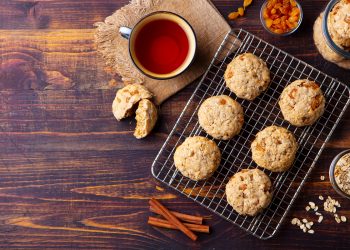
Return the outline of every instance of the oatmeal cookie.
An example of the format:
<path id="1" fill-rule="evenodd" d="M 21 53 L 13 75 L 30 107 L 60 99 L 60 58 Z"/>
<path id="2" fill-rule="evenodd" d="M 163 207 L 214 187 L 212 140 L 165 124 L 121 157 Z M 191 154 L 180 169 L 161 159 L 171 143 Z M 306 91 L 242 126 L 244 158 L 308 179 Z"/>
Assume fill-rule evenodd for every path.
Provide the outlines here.
<path id="1" fill-rule="evenodd" d="M 220 163 L 221 159 L 221 154 L 219 149 L 215 142 L 208 139 L 204 137 L 198 136 L 187 138 L 176 150 L 174 156 L 174 160 L 175 166 L 182 174 L 184 176 L 196 181 L 205 179 L 210 177 L 216 170 Z"/>
<path id="2" fill-rule="evenodd" d="M 261 131 L 257 134 L 255 139 L 252 143 L 251 147 L 253 160 L 260 166 L 274 172 L 280 172 L 288 170 L 294 161 L 298 146 L 297 142 L 293 134 L 286 129 L 281 127 L 275 126 L 270 126 Z"/>
<path id="3" fill-rule="evenodd" d="M 332 38 L 335 43 L 344 48 L 349 50 L 350 48 L 350 0 L 340 0 L 334 7 L 330 13 L 328 18 L 329 30 Z"/>
<path id="4" fill-rule="evenodd" d="M 333 63 L 334 63 L 340 67 L 347 69 L 350 69 L 350 60 L 344 58 L 339 55 L 330 48 L 327 43 L 323 35 L 322 28 L 322 23 L 323 13 L 321 13 L 321 14 L 316 20 L 314 24 L 313 31 L 313 36 L 314 42 L 319 52 L 325 60 L 329 61 Z"/>
<path id="5" fill-rule="evenodd" d="M 144 99 L 139 102 L 139 103 L 138 107 L 136 111 L 136 119 L 137 123 L 134 135 L 137 139 L 140 139 L 145 137 L 151 132 L 155 125 L 158 117 L 157 110 L 156 106 L 149 100 L 148 99 Z"/>
<path id="6" fill-rule="evenodd" d="M 241 215 L 245 215 L 254 216 L 260 212 L 270 204 L 272 197 L 272 186 L 271 182 L 269 178 L 265 173 L 258 169 L 244 169 L 234 175 L 229 181 L 226 186 L 226 193 L 227 201 L 233 208 L 237 212 Z"/>
<path id="7" fill-rule="evenodd" d="M 239 133 L 242 127 L 244 122 L 244 118 L 243 109 L 240 104 L 228 96 L 224 95 L 214 96 L 207 99 L 203 102 L 199 109 L 198 114 L 199 123 L 207 133 L 216 139 L 228 140 L 232 138 Z"/>
<path id="8" fill-rule="evenodd" d="M 115 98 L 112 105 L 112 110 L 115 117 L 118 121 L 122 119 L 130 116 L 133 115 L 134 111 L 134 107 L 140 100 L 145 99 L 151 99 L 153 95 L 150 91 L 149 91 L 143 86 L 139 84 L 130 84 L 118 90 Z"/>
<path id="9" fill-rule="evenodd" d="M 245 53 L 240 55 L 233 59 L 231 63 L 228 65 L 224 75 L 227 87 L 239 97 L 245 99 L 250 100 L 254 100 L 258 96 L 264 91 L 266 90 L 270 82 L 270 72 L 265 62 L 261 59 L 254 55 L 250 53 Z"/>
<path id="10" fill-rule="evenodd" d="M 297 80 L 292 83 L 285 88 L 280 96 L 279 105 L 285 120 L 286 120 L 293 125 L 297 126 L 301 126 L 312 125 L 323 114 L 325 106 L 325 99 L 323 94 L 318 84 L 315 83 L 315 82 L 304 79 L 305 80 Z"/>

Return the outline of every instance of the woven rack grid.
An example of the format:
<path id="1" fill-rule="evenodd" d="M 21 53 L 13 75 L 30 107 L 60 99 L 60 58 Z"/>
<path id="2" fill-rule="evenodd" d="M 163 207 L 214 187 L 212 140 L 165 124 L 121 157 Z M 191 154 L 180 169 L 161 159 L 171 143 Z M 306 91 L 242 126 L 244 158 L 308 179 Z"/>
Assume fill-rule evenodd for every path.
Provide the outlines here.
<path id="1" fill-rule="evenodd" d="M 346 85 L 323 73 L 311 66 L 242 29 L 228 33 L 216 54 L 204 76 L 191 97 L 157 156 L 152 166 L 152 173 L 155 178 L 183 194 L 227 220 L 235 224 L 260 239 L 267 239 L 273 236 L 277 231 L 311 171 L 349 104 L 350 90 Z M 238 215 L 227 202 L 225 195 L 225 186 L 232 175 L 245 168 L 257 168 L 251 157 L 250 144 L 258 132 L 270 125 L 275 125 L 285 127 L 294 134 L 299 144 L 296 160 L 290 170 L 282 173 L 275 173 L 262 169 L 270 178 L 273 184 L 274 194 L 271 204 L 260 214 L 254 217 Z M 222 94 L 229 95 L 241 104 L 245 112 L 245 123 L 239 135 L 228 141 L 222 141 L 216 140 L 222 154 L 221 164 L 212 177 L 204 181 L 195 182 L 183 176 L 175 168 L 173 158 L 174 150 L 188 137 L 198 135 L 212 139 L 198 124 L 197 112 L 200 105 L 206 98 Z M 284 120 L 277 102 L 282 91 L 290 82 L 298 79 L 308 79 L 317 82 L 323 91 L 326 99 L 326 105 L 324 114 L 313 126 L 299 127 L 292 126 Z M 267 64 L 271 72 L 271 83 L 267 91 L 251 102 L 238 98 L 226 88 L 223 76 L 227 66 L 233 58 L 244 52 L 250 52 L 263 59 Z"/>

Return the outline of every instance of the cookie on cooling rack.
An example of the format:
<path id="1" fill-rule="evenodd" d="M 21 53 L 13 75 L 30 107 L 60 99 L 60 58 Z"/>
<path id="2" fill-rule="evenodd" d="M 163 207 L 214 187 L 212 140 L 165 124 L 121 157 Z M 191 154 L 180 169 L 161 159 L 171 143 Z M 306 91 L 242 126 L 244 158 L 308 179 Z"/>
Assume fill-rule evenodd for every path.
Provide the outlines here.
<path id="1" fill-rule="evenodd" d="M 226 82 L 226 86 L 239 97 L 245 99 L 250 100 L 254 100 L 258 96 L 264 91 L 266 90 L 270 82 L 270 72 L 265 62 L 253 54 L 249 53 L 244 53 L 234 58 L 231 63 L 227 67 L 224 76 Z"/>
<path id="2" fill-rule="evenodd" d="M 252 156 L 253 160 L 260 166 L 274 172 L 280 172 L 288 170 L 294 161 L 298 146 L 297 142 L 294 136 L 291 132 L 284 128 L 276 126 L 270 126 L 257 133 L 255 140 L 251 143 Z"/>
<path id="3" fill-rule="evenodd" d="M 324 112 L 325 104 L 325 99 L 321 89 L 315 82 L 304 79 L 306 80 L 297 80 L 292 83 L 285 88 L 280 96 L 279 105 L 285 120 L 286 120 L 293 125 L 298 126 L 304 126 L 311 125 L 316 122 L 319 118 Z"/>
<path id="4" fill-rule="evenodd" d="M 216 139 L 223 140 L 228 140 L 232 138 L 239 133 L 242 127 L 244 122 L 244 118 L 243 109 L 240 104 L 228 96 L 224 95 L 210 97 L 205 100 L 201 105 L 198 112 L 198 117 L 199 123 L 204 130 L 210 135 Z"/>
<path id="5" fill-rule="evenodd" d="M 221 160 L 221 154 L 219 149 L 215 142 L 208 139 L 204 137 L 198 136 L 193 137 L 188 137 L 176 150 L 174 155 L 174 159 L 175 167 L 180 171 L 182 175 L 196 181 L 206 179 L 208 178 L 215 172 L 219 165 Z"/>
<path id="6" fill-rule="evenodd" d="M 245 215 L 254 216 L 260 212 L 270 204 L 272 197 L 272 185 L 269 177 L 265 173 L 258 169 L 244 169 L 234 175 L 229 181 L 226 186 L 226 195 L 227 201 L 233 208 L 237 212 L 241 215 Z"/>

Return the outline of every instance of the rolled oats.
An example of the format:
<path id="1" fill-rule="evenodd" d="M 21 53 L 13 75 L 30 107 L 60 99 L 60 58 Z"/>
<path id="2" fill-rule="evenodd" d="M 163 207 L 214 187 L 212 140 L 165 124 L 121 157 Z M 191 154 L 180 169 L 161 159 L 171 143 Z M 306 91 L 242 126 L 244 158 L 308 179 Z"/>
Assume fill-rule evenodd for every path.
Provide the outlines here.
<path id="1" fill-rule="evenodd" d="M 344 216 L 341 216 L 340 218 L 342 222 L 346 222 L 347 220 L 348 219 Z"/>
<path id="2" fill-rule="evenodd" d="M 335 180 L 339 188 L 345 193 L 349 195 L 350 195 L 350 153 L 348 153 L 346 154 L 340 158 L 336 164 L 335 168 L 334 173 Z"/>
<path id="3" fill-rule="evenodd" d="M 313 202 L 309 202 L 310 208 L 313 209 L 315 208 L 315 203 Z"/>
<path id="4" fill-rule="evenodd" d="M 318 223 L 321 223 L 323 220 L 323 216 L 321 216 L 323 215 L 319 216 L 318 221 Z"/>

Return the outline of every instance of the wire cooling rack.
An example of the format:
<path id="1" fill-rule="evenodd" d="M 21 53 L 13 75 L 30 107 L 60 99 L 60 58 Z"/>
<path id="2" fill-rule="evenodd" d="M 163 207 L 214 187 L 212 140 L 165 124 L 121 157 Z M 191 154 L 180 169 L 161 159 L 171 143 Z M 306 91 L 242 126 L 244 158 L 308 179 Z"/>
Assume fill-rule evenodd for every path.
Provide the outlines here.
<path id="1" fill-rule="evenodd" d="M 227 220 L 237 225 L 248 232 L 261 239 L 267 239 L 273 236 L 277 231 L 324 148 L 326 144 L 349 104 L 350 89 L 345 85 L 325 74 L 244 30 L 231 30 L 225 38 L 205 74 L 182 112 L 170 134 L 157 156 L 152 166 L 152 173 L 155 178 L 178 191 Z M 262 213 L 254 217 L 242 216 L 236 213 L 226 200 L 225 193 L 225 186 L 231 176 L 242 169 L 258 167 L 251 159 L 250 145 L 256 134 L 264 128 L 273 124 L 284 127 L 293 132 L 299 143 L 299 147 L 295 161 L 291 169 L 283 173 L 273 173 L 267 170 L 262 169 L 270 178 L 273 183 L 274 195 L 271 203 Z M 216 141 L 222 153 L 221 165 L 211 178 L 197 182 L 182 176 L 174 167 L 173 156 L 175 150 L 187 137 L 197 135 L 203 136 L 213 139 L 198 125 L 197 111 L 202 101 L 211 96 L 219 95 L 222 94 L 229 95 L 243 106 L 245 113 L 245 123 L 239 135 L 228 141 Z M 310 79 L 320 84 L 326 99 L 326 105 L 324 114 L 315 125 L 299 128 L 291 125 L 284 120 L 277 103 L 280 95 L 285 86 L 296 79 Z M 267 64 L 271 72 L 271 84 L 266 92 L 251 102 L 238 98 L 226 88 L 223 76 L 228 63 L 235 57 L 243 52 L 250 52 L 263 59 Z"/>

